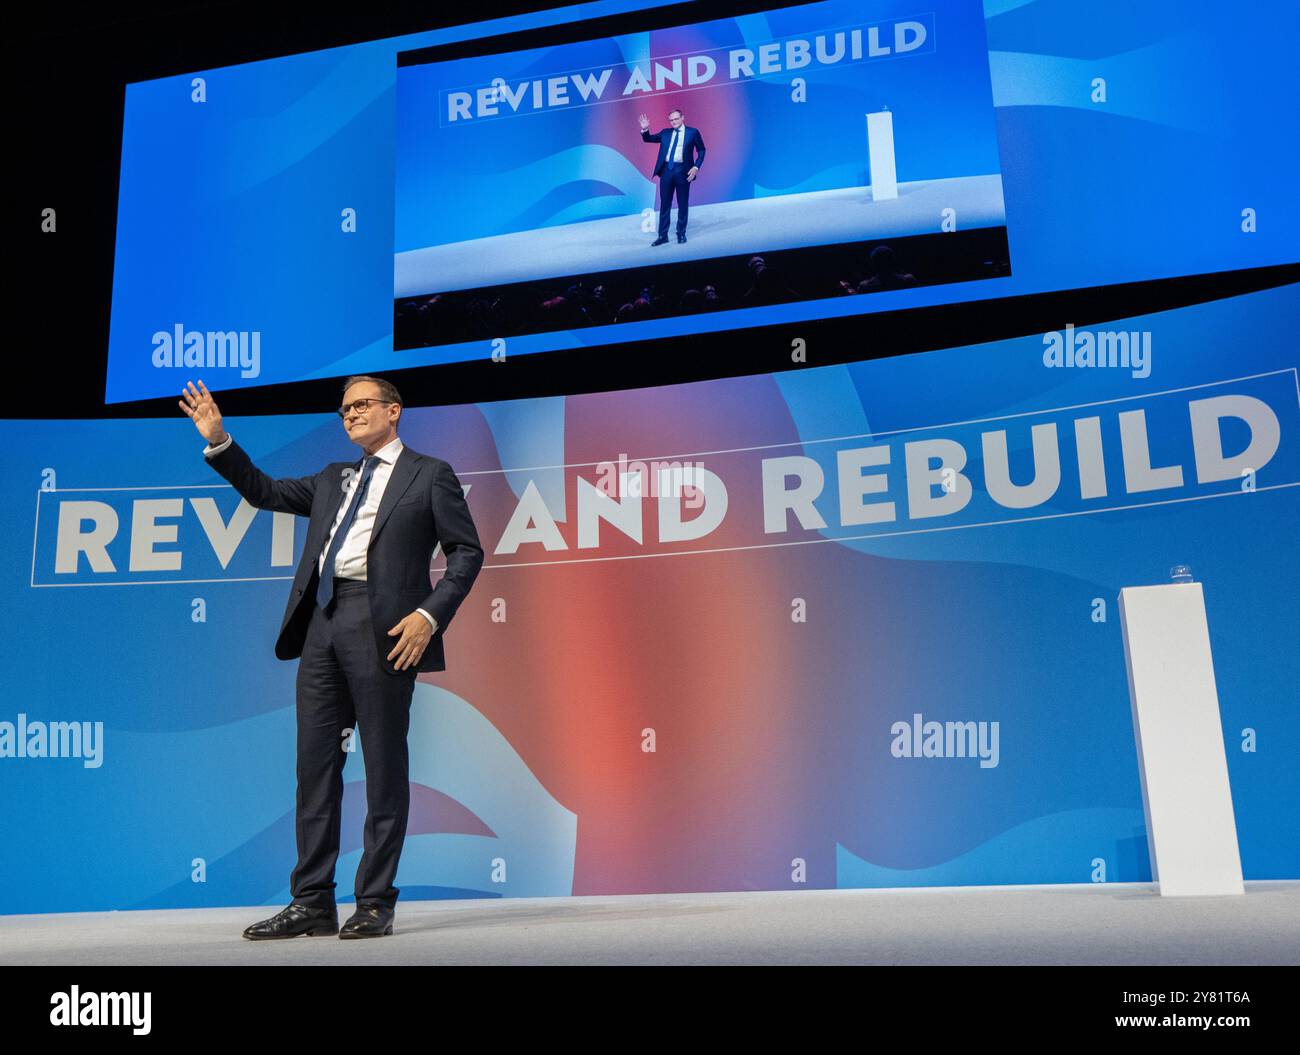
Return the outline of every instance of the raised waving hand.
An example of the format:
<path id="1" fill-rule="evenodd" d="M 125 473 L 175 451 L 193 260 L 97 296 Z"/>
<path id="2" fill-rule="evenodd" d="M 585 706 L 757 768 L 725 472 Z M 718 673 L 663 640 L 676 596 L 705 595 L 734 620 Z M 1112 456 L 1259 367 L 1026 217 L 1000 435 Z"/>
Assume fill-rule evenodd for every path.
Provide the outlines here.
<path id="1" fill-rule="evenodd" d="M 186 387 L 182 394 L 184 398 L 179 403 L 180 409 L 189 416 L 202 436 L 206 439 L 211 446 L 216 446 L 225 440 L 226 434 L 222 426 L 222 416 L 213 397 L 202 381 L 199 380 L 197 389 L 192 382 L 187 382 Z"/>

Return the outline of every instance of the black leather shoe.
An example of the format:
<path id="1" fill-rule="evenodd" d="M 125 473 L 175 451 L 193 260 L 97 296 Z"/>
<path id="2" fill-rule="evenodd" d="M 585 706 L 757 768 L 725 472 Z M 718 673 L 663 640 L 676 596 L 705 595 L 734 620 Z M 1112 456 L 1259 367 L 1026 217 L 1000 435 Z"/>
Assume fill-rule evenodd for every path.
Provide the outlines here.
<path id="1" fill-rule="evenodd" d="M 339 939 L 365 938 L 389 935 L 393 934 L 394 909 L 381 905 L 366 905 L 358 907 L 355 913 L 347 920 L 339 931 Z"/>
<path id="2" fill-rule="evenodd" d="M 677 243 L 685 243 L 687 240 L 685 234 L 679 234 L 677 237 Z"/>
<path id="3" fill-rule="evenodd" d="M 650 244 L 653 246 L 658 246 L 656 245 L 666 244 L 668 240 L 666 237 L 660 237 Z"/>
<path id="4" fill-rule="evenodd" d="M 337 908 L 319 909 L 294 903 L 272 917 L 249 926 L 243 933 L 244 938 L 254 940 L 289 938 L 301 935 L 322 936 L 338 934 Z"/>

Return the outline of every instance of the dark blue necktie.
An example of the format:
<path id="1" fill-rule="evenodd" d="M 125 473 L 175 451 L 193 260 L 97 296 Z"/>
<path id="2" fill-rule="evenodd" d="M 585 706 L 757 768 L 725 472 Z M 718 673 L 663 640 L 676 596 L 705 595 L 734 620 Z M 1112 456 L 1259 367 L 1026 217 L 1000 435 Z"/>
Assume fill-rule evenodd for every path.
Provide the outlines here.
<path id="1" fill-rule="evenodd" d="M 335 560 L 355 520 L 358 511 L 365 501 L 368 488 L 378 457 L 373 455 L 366 458 L 360 481 L 355 494 L 355 498 L 335 533 L 328 549 L 318 585 L 317 602 L 321 609 L 326 609 L 332 600 L 335 574 Z"/>
<path id="2" fill-rule="evenodd" d="M 670 141 L 668 160 L 670 162 L 676 162 L 676 148 L 677 138 L 679 130 L 674 130 L 673 134 Z"/>

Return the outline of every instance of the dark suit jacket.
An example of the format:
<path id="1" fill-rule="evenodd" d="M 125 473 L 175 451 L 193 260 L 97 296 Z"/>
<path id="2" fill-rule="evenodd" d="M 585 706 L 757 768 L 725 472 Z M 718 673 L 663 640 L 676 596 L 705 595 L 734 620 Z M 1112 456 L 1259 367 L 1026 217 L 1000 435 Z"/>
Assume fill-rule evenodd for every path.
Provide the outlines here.
<path id="1" fill-rule="evenodd" d="M 367 580 L 374 636 L 381 664 L 388 673 L 401 673 L 387 657 L 399 638 L 386 632 L 417 608 L 424 608 L 437 621 L 437 628 L 415 669 L 421 672 L 446 670 L 442 635 L 467 594 L 485 558 L 457 476 L 447 462 L 404 446 L 395 462 L 376 515 L 367 554 Z M 312 477 L 272 479 L 253 464 L 247 454 L 233 439 L 229 447 L 206 460 L 254 507 L 310 517 L 307 536 L 275 647 L 276 657 L 286 660 L 301 657 L 319 578 L 317 566 L 342 498 L 344 469 L 360 472 L 361 462 L 333 462 Z M 435 587 L 431 587 L 430 566 L 435 543 L 441 543 L 447 568 Z"/>
<path id="2" fill-rule="evenodd" d="M 682 159 L 687 168 L 702 166 L 705 155 L 705 147 L 698 129 L 683 125 L 684 141 L 682 147 Z M 651 133 L 645 129 L 641 133 L 644 142 L 659 142 L 660 146 L 652 177 L 658 177 L 667 161 L 667 153 L 672 140 L 673 129 L 669 126 L 658 133 Z"/>

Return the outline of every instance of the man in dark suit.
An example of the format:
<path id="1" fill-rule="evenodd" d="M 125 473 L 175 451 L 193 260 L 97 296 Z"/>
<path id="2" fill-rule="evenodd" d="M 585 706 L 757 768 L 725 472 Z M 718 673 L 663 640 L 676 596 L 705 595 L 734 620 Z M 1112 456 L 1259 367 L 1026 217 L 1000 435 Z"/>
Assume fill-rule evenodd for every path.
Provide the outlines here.
<path id="1" fill-rule="evenodd" d="M 262 472 L 224 430 L 218 406 L 202 382 L 187 385 L 180 406 L 208 442 L 204 457 L 252 506 L 311 518 L 275 648 L 278 659 L 301 658 L 296 681 L 297 741 L 296 864 L 289 879 L 293 902 L 277 915 L 246 928 L 244 937 L 254 939 L 333 934 L 348 938 L 391 935 L 398 889 L 393 886 L 410 811 L 407 733 L 416 672 L 445 670 L 443 634 L 478 574 L 484 555 L 458 479 L 447 462 L 406 448 L 396 434 L 403 403 L 395 387 L 385 380 L 362 376 L 347 379 L 340 414 L 349 438 L 367 455 L 361 462 L 334 462 L 310 477 L 274 479 Z M 367 807 L 363 853 L 355 880 L 356 912 L 339 930 L 334 893 L 347 740 L 354 728 L 360 735 L 365 763 Z M 436 587 L 431 587 L 429 569 L 435 544 L 441 544 L 447 567 Z"/>
<path id="2" fill-rule="evenodd" d="M 643 142 L 658 142 L 660 146 L 653 174 L 660 182 L 660 211 L 658 237 L 652 244 L 657 246 L 667 242 L 672 197 L 676 193 L 678 206 L 677 241 L 684 244 L 688 217 L 690 184 L 696 177 L 705 157 L 705 147 L 699 130 L 684 125 L 684 115 L 680 109 L 673 109 L 668 116 L 670 126 L 653 135 L 649 131 L 649 118 L 643 113 L 638 116 Z"/>

